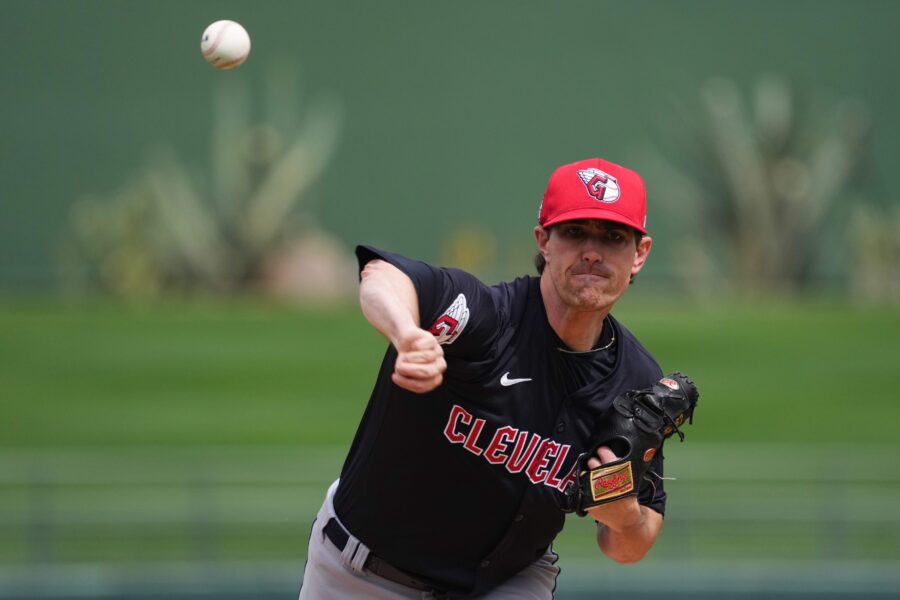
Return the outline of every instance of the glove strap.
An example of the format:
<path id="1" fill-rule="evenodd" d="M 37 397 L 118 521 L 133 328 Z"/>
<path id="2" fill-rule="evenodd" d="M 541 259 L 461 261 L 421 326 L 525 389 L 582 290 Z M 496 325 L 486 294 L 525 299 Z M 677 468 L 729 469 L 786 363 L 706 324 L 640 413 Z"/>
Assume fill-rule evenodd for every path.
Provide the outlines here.
<path id="1" fill-rule="evenodd" d="M 612 501 L 628 494 L 634 490 L 634 483 L 631 462 L 622 462 L 622 463 L 603 466 L 591 470 L 588 478 L 589 488 L 587 497 L 592 505 L 597 505 Z"/>
<path id="2" fill-rule="evenodd" d="M 588 509 L 616 500 L 625 496 L 636 494 L 632 466 L 629 460 L 585 470 L 570 486 L 566 493 L 567 501 L 566 512 L 575 512 L 580 516 L 585 516 Z M 588 454 L 583 454 L 579 460 L 580 465 L 585 465 Z"/>

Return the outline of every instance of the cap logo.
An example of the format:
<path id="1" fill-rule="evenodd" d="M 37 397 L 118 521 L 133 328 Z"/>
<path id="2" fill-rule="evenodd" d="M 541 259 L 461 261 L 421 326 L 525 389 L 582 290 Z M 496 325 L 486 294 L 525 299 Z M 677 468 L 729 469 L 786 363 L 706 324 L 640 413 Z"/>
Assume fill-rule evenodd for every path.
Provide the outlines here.
<path id="1" fill-rule="evenodd" d="M 577 171 L 577 174 L 584 184 L 589 194 L 597 200 L 604 203 L 612 203 L 618 200 L 620 196 L 620 189 L 616 178 L 596 168 Z"/>

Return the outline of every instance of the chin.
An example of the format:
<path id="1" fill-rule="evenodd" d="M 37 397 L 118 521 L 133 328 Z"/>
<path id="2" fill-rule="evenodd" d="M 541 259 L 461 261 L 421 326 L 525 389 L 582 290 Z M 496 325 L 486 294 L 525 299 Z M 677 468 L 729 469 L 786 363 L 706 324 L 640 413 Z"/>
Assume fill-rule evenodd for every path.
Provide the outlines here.
<path id="1" fill-rule="evenodd" d="M 586 311 L 597 311 L 611 306 L 617 298 L 607 293 L 599 293 L 593 290 L 580 290 L 574 294 L 570 299 L 569 305 L 574 308 Z"/>

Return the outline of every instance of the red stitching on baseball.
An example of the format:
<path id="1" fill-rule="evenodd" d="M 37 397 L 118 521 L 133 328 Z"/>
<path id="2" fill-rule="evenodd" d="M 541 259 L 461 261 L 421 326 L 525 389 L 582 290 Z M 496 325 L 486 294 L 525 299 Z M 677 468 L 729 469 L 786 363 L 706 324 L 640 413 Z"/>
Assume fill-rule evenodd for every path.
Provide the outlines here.
<path id="1" fill-rule="evenodd" d="M 231 26 L 232 22 L 226 22 L 223 27 L 221 27 L 212 43 L 208 49 L 203 51 L 203 55 L 207 57 L 215 51 L 218 47 L 223 37 L 224 32 Z"/>

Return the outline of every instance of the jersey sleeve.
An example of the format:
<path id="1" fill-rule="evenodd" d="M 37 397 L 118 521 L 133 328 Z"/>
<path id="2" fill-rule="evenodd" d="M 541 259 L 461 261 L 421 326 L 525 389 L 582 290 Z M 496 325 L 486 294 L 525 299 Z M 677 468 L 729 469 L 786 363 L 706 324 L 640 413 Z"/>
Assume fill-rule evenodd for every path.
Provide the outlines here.
<path id="1" fill-rule="evenodd" d="M 639 491 L 639 503 L 653 509 L 664 516 L 667 497 L 664 487 L 664 459 L 663 452 L 659 450 L 651 462 L 648 471 L 658 476 L 650 475 L 650 483 L 645 482 L 643 486 Z M 653 356 L 645 349 L 641 348 L 645 355 L 647 370 L 648 370 L 647 379 L 651 385 L 663 377 L 663 372 Z"/>
<path id="2" fill-rule="evenodd" d="M 398 268 L 411 279 L 417 294 L 421 328 L 429 330 L 443 347 L 446 355 L 477 359 L 487 355 L 498 332 L 500 318 L 490 288 L 472 275 L 462 270 L 438 267 L 369 246 L 359 245 L 356 249 L 360 272 L 369 261 L 376 259 L 382 259 Z"/>
<path id="3" fill-rule="evenodd" d="M 640 504 L 647 506 L 651 508 L 662 515 L 665 515 L 666 502 L 667 498 L 663 483 L 663 462 L 662 452 L 658 452 L 653 460 L 650 464 L 649 472 L 656 473 L 659 477 L 650 475 L 650 480 L 645 482 L 639 491 L 638 500 Z"/>
<path id="4" fill-rule="evenodd" d="M 629 367 L 633 370 L 634 378 L 631 382 L 631 389 L 641 389 L 652 386 L 663 377 L 663 372 L 659 364 L 650 352 L 640 344 L 633 334 L 616 321 L 617 326 L 623 335 L 623 341 L 631 350 L 629 354 Z M 639 503 L 649 507 L 662 515 L 665 514 L 667 497 L 664 487 L 664 464 L 663 451 L 657 452 L 649 466 L 648 473 L 656 473 L 643 481 L 639 489 L 638 498 Z"/>

